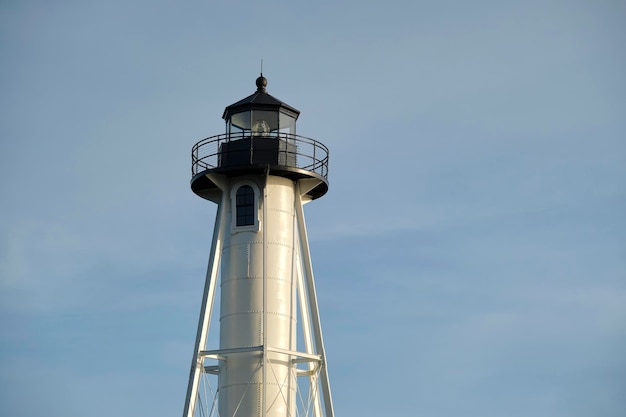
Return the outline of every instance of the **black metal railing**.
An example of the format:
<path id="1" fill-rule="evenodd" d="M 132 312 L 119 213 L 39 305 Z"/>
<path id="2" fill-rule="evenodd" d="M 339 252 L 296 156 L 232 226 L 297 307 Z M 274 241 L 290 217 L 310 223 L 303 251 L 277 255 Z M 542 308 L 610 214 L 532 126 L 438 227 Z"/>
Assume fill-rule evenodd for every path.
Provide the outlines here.
<path id="1" fill-rule="evenodd" d="M 277 157 L 275 165 L 301 169 L 310 171 L 326 179 L 328 178 L 328 166 L 329 152 L 327 147 L 314 139 L 287 133 L 272 133 L 266 136 L 253 136 L 248 132 L 233 134 L 222 134 L 209 137 L 198 142 L 192 147 L 192 177 L 203 171 L 224 166 L 226 160 L 242 161 L 242 152 L 247 152 L 244 156 L 246 160 L 245 164 L 253 164 L 257 161 L 265 159 L 269 151 L 266 145 L 269 141 L 278 141 L 280 146 L 273 151 Z M 245 143 L 244 148 L 235 145 Z M 227 165 L 232 166 L 237 163 L 231 162 Z"/>

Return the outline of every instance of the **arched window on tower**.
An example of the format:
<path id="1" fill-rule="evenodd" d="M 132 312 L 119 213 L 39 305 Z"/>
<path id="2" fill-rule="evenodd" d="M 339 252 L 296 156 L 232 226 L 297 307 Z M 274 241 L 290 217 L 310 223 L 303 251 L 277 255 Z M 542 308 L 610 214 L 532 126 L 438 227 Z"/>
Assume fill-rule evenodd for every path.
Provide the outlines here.
<path id="1" fill-rule="evenodd" d="M 255 204 L 254 200 L 255 196 L 253 188 L 248 185 L 243 185 L 236 191 L 236 226 L 246 226 L 255 224 Z"/>

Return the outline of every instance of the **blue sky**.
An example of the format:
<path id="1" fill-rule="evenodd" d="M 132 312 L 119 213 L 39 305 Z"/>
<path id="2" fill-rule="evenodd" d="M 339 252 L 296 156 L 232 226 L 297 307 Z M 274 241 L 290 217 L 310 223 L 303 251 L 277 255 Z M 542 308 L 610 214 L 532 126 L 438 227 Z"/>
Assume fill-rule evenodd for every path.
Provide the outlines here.
<path id="1" fill-rule="evenodd" d="M 270 94 L 301 110 L 297 133 L 320 140 L 331 149 L 330 192 L 306 208 L 336 415 L 385 415 L 507 417 L 621 416 L 626 408 L 626 113 L 626 5 L 619 1 L 324 1 L 310 2 L 264 1 L 1 1 L 0 5 L 0 192 L 0 415 L 39 416 L 179 415 L 182 410 L 216 207 L 190 192 L 190 148 L 198 139 L 223 132 L 222 109 L 253 92 L 261 58 Z"/>

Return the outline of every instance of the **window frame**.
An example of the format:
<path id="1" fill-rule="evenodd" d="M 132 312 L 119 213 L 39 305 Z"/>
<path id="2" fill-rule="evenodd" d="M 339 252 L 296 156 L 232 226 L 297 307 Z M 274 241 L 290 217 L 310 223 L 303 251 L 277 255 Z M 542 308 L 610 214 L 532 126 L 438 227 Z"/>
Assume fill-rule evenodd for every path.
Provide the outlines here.
<path id="1" fill-rule="evenodd" d="M 231 224 L 231 231 L 234 233 L 244 231 L 258 231 L 260 226 L 259 215 L 259 204 L 260 194 L 258 186 L 254 182 L 248 181 L 242 181 L 233 185 L 231 192 L 231 215 L 232 219 Z M 252 217 L 253 223 L 251 224 L 238 225 L 238 210 L 237 197 L 239 190 L 243 187 L 250 187 L 253 193 L 252 212 Z"/>

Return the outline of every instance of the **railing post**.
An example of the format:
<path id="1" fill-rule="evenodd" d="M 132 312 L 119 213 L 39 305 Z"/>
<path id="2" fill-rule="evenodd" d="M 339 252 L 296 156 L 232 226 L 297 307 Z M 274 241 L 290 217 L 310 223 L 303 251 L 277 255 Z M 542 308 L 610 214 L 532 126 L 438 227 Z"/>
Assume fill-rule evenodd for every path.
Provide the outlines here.
<path id="1" fill-rule="evenodd" d="M 192 155 L 193 156 L 192 171 L 192 176 L 195 176 L 197 172 L 198 154 L 198 145 L 194 146 L 194 147 Z"/>
<path id="2" fill-rule="evenodd" d="M 314 141 L 313 144 L 313 165 L 315 171 L 316 162 L 317 164 L 316 154 L 317 142 Z"/>
<path id="3" fill-rule="evenodd" d="M 254 135 L 251 135 L 250 138 L 250 157 L 249 162 L 252 166 L 253 162 L 253 156 L 254 150 L 253 152 L 254 146 Z"/>

